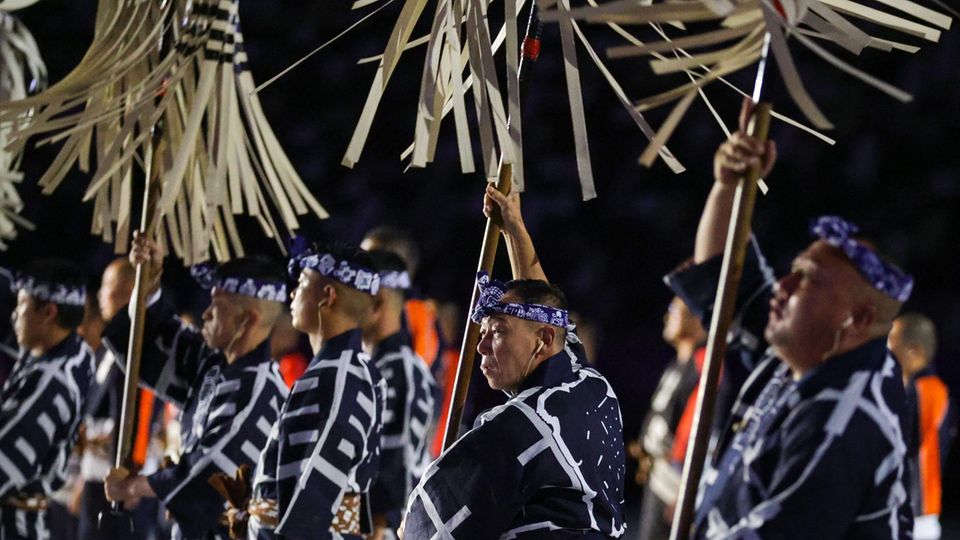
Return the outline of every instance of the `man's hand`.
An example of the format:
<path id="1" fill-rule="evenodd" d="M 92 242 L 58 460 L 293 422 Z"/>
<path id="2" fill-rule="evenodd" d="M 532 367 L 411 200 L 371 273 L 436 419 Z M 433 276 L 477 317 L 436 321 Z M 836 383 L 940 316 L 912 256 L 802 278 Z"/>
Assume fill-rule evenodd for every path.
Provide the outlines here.
<path id="1" fill-rule="evenodd" d="M 753 168 L 759 169 L 760 177 L 766 177 L 771 171 L 777 156 L 775 141 L 769 140 L 763 143 L 747 134 L 747 127 L 754 110 L 755 106 L 749 98 L 745 98 L 741 110 L 739 122 L 739 130 L 733 134 L 728 140 L 721 144 L 714 157 L 714 177 L 717 182 L 726 186 L 733 186 Z"/>
<path id="2" fill-rule="evenodd" d="M 70 497 L 67 504 L 67 510 L 71 515 L 76 517 L 80 515 L 82 508 L 84 490 L 85 484 L 82 479 L 78 479 L 70 491 Z"/>
<path id="3" fill-rule="evenodd" d="M 135 508 L 143 497 L 156 497 L 146 478 L 138 475 L 131 475 L 130 471 L 123 467 L 111 469 L 104 481 L 104 489 L 107 500 L 111 502 L 121 502 L 127 510 Z"/>
<path id="4" fill-rule="evenodd" d="M 484 197 L 483 212 L 486 217 L 490 218 L 495 208 L 499 210 L 501 217 L 502 225 L 501 229 L 503 234 L 508 237 L 515 236 L 519 233 L 526 230 L 521 213 L 519 193 L 512 193 L 509 195 L 504 195 L 497 190 L 492 184 L 488 184 Z"/>
<path id="5" fill-rule="evenodd" d="M 130 471 L 123 467 L 111 469 L 104 479 L 104 489 L 107 500 L 111 502 L 124 502 L 128 497 L 131 477 Z"/>
<path id="6" fill-rule="evenodd" d="M 156 242 L 150 239 L 139 231 L 135 231 L 129 256 L 130 263 L 135 267 L 139 264 L 145 264 L 147 283 L 147 295 L 148 297 L 156 292 L 159 287 L 163 266 L 163 262 L 165 254 L 162 247 Z"/>

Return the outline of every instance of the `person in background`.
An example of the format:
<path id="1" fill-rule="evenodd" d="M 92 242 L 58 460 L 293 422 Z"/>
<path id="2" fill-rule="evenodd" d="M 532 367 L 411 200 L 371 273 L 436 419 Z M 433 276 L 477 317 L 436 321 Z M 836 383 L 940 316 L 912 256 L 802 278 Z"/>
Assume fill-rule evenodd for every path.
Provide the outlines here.
<path id="1" fill-rule="evenodd" d="M 85 279 L 75 264 L 56 259 L 36 260 L 13 278 L 12 284 L 17 293 L 17 303 L 12 315 L 14 330 L 21 353 L 14 369 L 0 391 L 0 539 L 47 539 L 50 531 L 47 513 L 50 495 L 64 485 L 67 465 L 74 446 L 94 367 L 94 351 L 75 333 L 83 318 L 86 298 Z"/>
<path id="2" fill-rule="evenodd" d="M 271 357 L 278 362 L 279 371 L 288 387 L 292 387 L 294 383 L 306 370 L 310 359 L 304 351 L 305 335 L 293 328 L 291 314 L 285 310 L 278 320 L 271 335 Z"/>
<path id="3" fill-rule="evenodd" d="M 287 297 L 284 273 L 279 265 L 262 256 L 250 256 L 231 260 L 220 266 L 208 265 L 192 267 L 192 273 L 200 285 L 209 291 L 210 303 L 202 316 L 203 326 L 201 330 L 183 323 L 164 299 L 160 284 L 164 254 L 161 245 L 137 234 L 130 253 L 130 264 L 144 264 L 151 279 L 145 285 L 148 304 L 146 310 L 140 380 L 165 399 L 180 405 L 183 443 L 179 460 L 149 475 L 136 474 L 122 467 L 112 469 L 104 482 L 108 500 L 122 502 L 126 508 L 144 498 L 158 498 L 176 522 L 173 538 L 198 538 L 225 537 L 230 533 L 223 519 L 227 502 L 210 481 L 223 475 L 231 477 L 240 469 L 253 467 L 288 391 L 270 355 L 269 336 Z M 107 329 L 104 340 L 114 353 L 125 348 L 132 324 L 126 310 L 120 310 Z"/>
<path id="4" fill-rule="evenodd" d="M 380 289 L 375 296 L 372 313 L 362 325 L 364 351 L 370 355 L 386 384 L 386 396 L 380 445 L 380 464 L 377 478 L 371 488 L 371 508 L 375 528 L 373 538 L 377 540 L 395 538 L 395 532 L 399 526 L 406 500 L 431 460 L 428 448 L 428 431 L 433 421 L 436 384 L 424 361 L 410 348 L 408 335 L 401 325 L 404 306 L 404 292 L 411 284 L 402 259 L 394 253 L 375 249 L 369 253 L 376 269 L 380 272 Z"/>
<path id="5" fill-rule="evenodd" d="M 420 251 L 412 237 L 402 230 L 388 226 L 380 226 L 368 231 L 360 245 L 361 249 L 369 251 L 378 249 L 396 253 L 404 262 L 412 284 L 407 293 L 403 316 L 404 325 L 411 339 L 413 349 L 426 363 L 427 367 L 432 367 L 440 356 L 442 348 L 442 340 L 437 319 L 435 304 L 432 300 L 420 297 L 414 286 L 420 262 Z"/>
<path id="6" fill-rule="evenodd" d="M 307 334 L 315 355 L 305 373 L 296 380 L 261 452 L 253 478 L 251 498 L 244 513 L 248 518 L 248 538 L 259 540 L 283 539 L 287 540 L 328 539 L 359 540 L 373 531 L 369 518 L 369 491 L 379 466 L 380 440 L 385 394 L 384 384 L 376 368 L 361 348 L 361 325 L 371 314 L 380 279 L 368 254 L 354 246 L 316 243 L 289 260 L 288 272 L 299 281 L 291 299 L 291 313 L 294 327 Z"/>
<path id="7" fill-rule="evenodd" d="M 907 397 L 908 419 L 906 434 L 911 450 L 908 456 L 909 488 L 915 520 L 913 540 L 936 540 L 941 537 L 940 516 L 942 508 L 942 468 L 956 434 L 956 411 L 944 382 L 936 375 L 933 364 L 937 349 L 937 335 L 934 323 L 926 316 L 913 312 L 898 316 L 888 337 L 888 347 L 894 354 L 902 368 Z"/>
<path id="8" fill-rule="evenodd" d="M 630 455 L 639 461 L 636 483 L 644 486 L 638 536 L 639 540 L 659 540 L 669 536 L 673 509 L 679 492 L 682 461 L 674 458 L 674 447 L 682 445 L 685 451 L 686 436 L 679 442 L 676 435 L 691 397 L 695 392 L 700 376 L 697 364 L 703 362 L 704 350 L 702 346 L 707 336 L 703 326 L 680 298 L 675 296 L 670 303 L 664 318 L 663 339 L 675 349 L 677 355 L 666 368 L 651 399 L 650 407 L 638 439 L 629 445 Z"/>
<path id="9" fill-rule="evenodd" d="M 78 515 L 77 537 L 81 540 L 144 539 L 151 537 L 157 527 L 158 507 L 155 501 L 143 501 L 131 512 L 134 526 L 131 532 L 127 518 L 117 519 L 109 513 L 109 503 L 105 497 L 103 479 L 113 465 L 115 454 L 115 426 L 119 421 L 123 396 L 124 375 L 113 353 L 103 346 L 101 338 L 107 324 L 129 301 L 134 285 L 135 271 L 126 258 L 119 258 L 110 262 L 104 270 L 96 296 L 88 299 L 87 313 L 78 331 L 95 352 L 96 368 L 84 413 L 80 449 L 80 479 L 73 494 L 73 505 Z M 140 389 L 135 421 L 134 462 L 145 472 L 155 470 L 159 463 L 159 450 L 154 443 L 154 437 L 159 419 L 157 413 L 162 406 L 148 389 Z M 105 516 L 98 523 L 99 514 Z"/>

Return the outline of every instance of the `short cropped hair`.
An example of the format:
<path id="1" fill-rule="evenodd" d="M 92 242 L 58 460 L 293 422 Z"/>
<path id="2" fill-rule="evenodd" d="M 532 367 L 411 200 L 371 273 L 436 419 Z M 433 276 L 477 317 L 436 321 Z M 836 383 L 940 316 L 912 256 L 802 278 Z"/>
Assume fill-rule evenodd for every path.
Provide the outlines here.
<path id="1" fill-rule="evenodd" d="M 904 345 L 909 346 L 918 346 L 923 349 L 925 360 L 932 361 L 936 355 L 937 345 L 937 335 L 936 328 L 931 319 L 917 312 L 909 312 L 898 317 L 896 320 L 901 322 L 901 339 Z"/>
<path id="2" fill-rule="evenodd" d="M 407 266 L 404 260 L 396 253 L 385 249 L 373 249 L 368 252 L 371 259 L 374 265 L 374 269 L 380 272 L 400 272 L 407 271 Z"/>
<path id="3" fill-rule="evenodd" d="M 411 275 L 415 274 L 419 266 L 421 258 L 420 251 L 416 243 L 410 235 L 404 231 L 398 228 L 390 226 L 379 226 L 370 230 L 364 237 L 378 244 L 378 248 L 386 250 L 397 254 L 404 262 L 407 270 Z"/>
<path id="4" fill-rule="evenodd" d="M 560 288 L 543 280 L 529 279 L 518 279 L 509 281 L 505 285 L 506 291 L 518 296 L 522 303 L 543 305 L 566 310 L 568 309 L 568 302 L 566 296 Z"/>

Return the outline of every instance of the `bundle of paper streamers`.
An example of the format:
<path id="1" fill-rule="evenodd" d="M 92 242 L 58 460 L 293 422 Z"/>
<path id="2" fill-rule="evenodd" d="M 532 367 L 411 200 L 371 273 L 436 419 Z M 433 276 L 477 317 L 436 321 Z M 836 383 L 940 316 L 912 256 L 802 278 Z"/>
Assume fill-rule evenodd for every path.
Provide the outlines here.
<path id="1" fill-rule="evenodd" d="M 829 42 L 857 56 L 866 49 L 912 53 L 920 50 L 916 45 L 880 38 L 853 24 L 856 19 L 873 27 L 934 42 L 940 38 L 940 29 L 949 29 L 952 19 L 949 15 L 908 0 L 875 0 L 876 7 L 849 0 L 676 0 L 654 3 L 637 0 L 615 0 L 601 4 L 588 0 L 588 5 L 570 9 L 561 3 L 555 9 L 543 12 L 543 18 L 564 25 L 576 20 L 606 24 L 621 31 L 629 44 L 608 49 L 608 57 L 615 58 L 654 56 L 649 65 L 656 75 L 687 73 L 688 81 L 674 89 L 639 100 L 635 106 L 641 111 L 676 102 L 668 117 L 641 157 L 641 162 L 650 165 L 703 87 L 729 74 L 753 65 L 759 60 L 765 35 L 769 35 L 770 47 L 781 78 L 794 102 L 816 129 L 829 129 L 834 127 L 816 105 L 804 85 L 787 44 L 788 36 L 829 64 L 901 101 L 910 101 L 909 94 L 855 67 L 820 44 Z M 645 44 L 622 29 L 623 25 L 652 25 L 663 40 Z M 665 23 L 684 30 L 686 23 L 716 23 L 714 28 L 670 38 L 663 29 Z M 944 10 L 955 12 L 941 3 Z"/>
<path id="2" fill-rule="evenodd" d="M 829 63 L 903 101 L 910 99 L 906 93 L 857 69 L 817 43 L 828 40 L 857 55 L 866 48 L 915 52 L 918 46 L 873 36 L 855 26 L 851 19 L 857 19 L 934 42 L 950 25 L 951 17 L 908 0 L 877 0 L 881 5 L 917 19 L 912 20 L 849 0 L 675 0 L 656 2 L 648 0 L 614 0 L 604 3 L 588 0 L 583 5 L 571 6 L 571 0 L 536 0 L 543 20 L 558 23 L 581 189 L 584 200 L 596 197 L 591 165 L 576 46 L 578 41 L 638 127 L 650 141 L 639 161 L 648 167 L 660 156 L 674 173 L 685 170 L 665 145 L 696 96 L 701 96 L 727 135 L 729 131 L 702 89 L 717 79 L 744 96 L 749 95 L 723 77 L 757 63 L 765 33 L 769 32 L 776 64 L 791 96 L 814 128 L 774 111 L 772 117 L 802 129 L 832 145 L 834 141 L 818 131 L 833 127 L 807 94 L 785 42 L 789 35 Z M 427 0 L 406 0 L 382 55 L 361 61 L 379 63 L 368 97 L 342 163 L 350 168 L 359 160 L 379 103 L 404 51 L 423 44 L 427 47 L 412 143 L 402 155 L 414 167 L 422 167 L 433 160 L 441 120 L 453 110 L 462 172 L 471 173 L 475 168 L 465 95 L 472 90 L 480 142 L 481 168 L 489 180 L 497 177 L 498 158 L 513 163 L 515 190 L 524 190 L 519 88 L 516 82 L 518 61 L 518 17 L 525 0 L 503 0 L 504 24 L 495 35 L 490 32 L 487 15 L 493 0 L 436 0 L 430 34 L 414 40 L 410 37 L 427 4 Z M 607 50 L 609 59 L 652 56 L 651 66 L 655 75 L 685 73 L 687 82 L 672 90 L 633 102 L 585 36 L 577 21 L 606 24 L 627 43 Z M 672 102 L 677 102 L 659 130 L 654 130 L 641 113 Z M 503 102 L 494 56 L 505 45 L 507 101 Z M 651 26 L 658 36 L 656 43 L 645 43 L 625 27 L 629 24 Z M 696 33 L 688 32 L 686 24 L 695 22 L 698 29 L 715 21 L 717 27 Z M 378 0 L 358 0 L 354 10 L 374 3 Z M 665 30 L 683 32 L 671 38 Z"/>
<path id="3" fill-rule="evenodd" d="M 212 257 L 222 261 L 245 253 L 234 217 L 241 214 L 253 217 L 282 250 L 281 230 L 290 236 L 299 226 L 298 217 L 311 211 L 323 219 L 328 215 L 301 181 L 264 116 L 247 63 L 236 0 L 99 0 L 97 11 L 94 40 L 82 60 L 68 75 L 42 93 L 0 107 L 0 123 L 9 128 L 10 149 L 21 150 L 31 138 L 37 138 L 37 144 L 62 143 L 59 153 L 39 182 L 46 194 L 57 188 L 74 166 L 92 174 L 83 201 L 94 200 L 92 232 L 115 244 L 117 253 L 127 250 L 135 176 L 144 171 L 161 182 L 159 240 L 190 266 Z"/>
<path id="4" fill-rule="evenodd" d="M 30 93 L 40 91 L 46 84 L 46 69 L 35 41 L 28 29 L 14 16 L 7 12 L 32 4 L 35 0 L 7 1 L 0 2 L 0 104 L 23 99 Z M 23 179 L 23 173 L 19 170 L 22 157 L 20 152 L 6 149 L 10 138 L 10 125 L 0 125 L 0 249 L 7 249 L 9 241 L 16 239 L 18 226 L 30 230 L 34 225 L 19 215 L 24 205 L 16 187 Z"/>

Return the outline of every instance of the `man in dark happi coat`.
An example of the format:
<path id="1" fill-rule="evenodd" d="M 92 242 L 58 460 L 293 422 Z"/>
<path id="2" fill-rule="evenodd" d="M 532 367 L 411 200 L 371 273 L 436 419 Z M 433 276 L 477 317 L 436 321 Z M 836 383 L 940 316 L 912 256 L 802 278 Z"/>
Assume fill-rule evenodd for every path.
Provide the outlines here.
<path id="1" fill-rule="evenodd" d="M 177 523 L 173 534 L 179 538 L 228 538 L 227 528 L 220 522 L 225 509 L 225 500 L 208 482 L 218 472 L 232 476 L 240 466 L 254 466 L 288 391 L 276 366 L 269 356 L 269 336 L 287 298 L 283 271 L 266 259 L 246 258 L 230 261 L 218 269 L 210 267 L 193 269 L 199 283 L 210 290 L 211 303 L 202 316 L 204 323 L 201 331 L 181 321 L 161 296 L 159 277 L 163 255 L 158 245 L 142 236 L 135 239 L 130 262 L 150 264 L 154 276 L 146 315 L 140 375 L 141 383 L 153 389 L 158 396 L 181 407 L 182 447 L 179 462 L 147 476 L 130 475 L 125 469 L 112 469 L 105 486 L 108 499 L 130 503 L 144 497 L 158 497 Z M 123 309 L 109 324 L 104 340 L 119 358 L 124 355 L 131 321 Z"/>
<path id="2" fill-rule="evenodd" d="M 65 261 L 51 260 L 36 261 L 12 280 L 12 287 L 17 293 L 17 303 L 12 316 L 15 335 L 21 352 L 13 371 L 0 392 L 0 537 L 7 539 L 45 539 L 51 537 L 46 512 L 49 496 L 64 484 L 68 459 L 76 440 L 87 391 L 93 376 L 93 352 L 74 331 L 83 318 L 85 298 L 85 280 L 76 266 Z"/>
<path id="3" fill-rule="evenodd" d="M 477 279 L 482 294 L 472 320 L 482 325 L 479 346 L 482 372 L 491 388 L 502 390 L 511 398 L 505 404 L 481 414 L 474 426 L 430 465 L 409 500 L 402 536 L 410 540 L 433 537 L 464 539 L 519 538 L 565 538 L 594 539 L 623 536 L 626 528 L 621 511 L 625 465 L 621 417 L 618 401 L 608 382 L 598 372 L 586 366 L 584 351 L 572 331 L 564 295 L 556 286 L 548 284 L 520 215 L 519 195 L 505 197 L 490 187 L 485 200 L 485 213 L 498 206 L 503 217 L 503 229 L 515 280 L 503 285 L 482 274 Z"/>
<path id="4" fill-rule="evenodd" d="M 408 333 L 403 329 L 404 291 L 410 287 L 410 278 L 403 260 L 394 253 L 375 249 L 370 254 L 380 275 L 380 289 L 375 298 L 373 312 L 362 326 L 364 349 L 371 357 L 386 384 L 386 395 L 378 476 L 371 490 L 371 507 L 375 528 L 387 538 L 392 537 L 400 523 L 407 498 L 430 462 L 427 433 L 432 421 L 436 384 L 424 360 L 412 350 Z"/>
<path id="5" fill-rule="evenodd" d="M 751 357 L 755 367 L 741 390 L 702 482 L 693 535 L 696 539 L 797 538 L 824 540 L 847 538 L 909 538 L 912 521 L 905 484 L 904 395 L 900 369 L 886 346 L 886 336 L 902 302 L 909 296 L 912 280 L 853 235 L 857 228 L 835 216 L 816 219 L 810 231 L 819 238 L 795 258 L 790 272 L 776 283 L 754 240 L 750 242 L 730 338 L 735 363 Z M 775 158 L 774 147 L 747 136 L 744 127 L 751 107 L 747 101 L 741 119 L 741 130 L 719 147 L 715 162 L 715 181 L 697 232 L 694 266 L 667 276 L 668 283 L 704 321 L 710 320 L 736 181 L 752 166 L 768 172 Z M 771 347 L 764 353 L 758 337 L 762 336 Z"/>
<path id="6" fill-rule="evenodd" d="M 260 457 L 254 477 L 252 498 L 248 507 L 249 517 L 248 537 L 252 539 L 361 539 L 361 534 L 371 532 L 367 496 L 378 467 L 381 419 L 384 400 L 383 382 L 368 356 L 361 351 L 361 324 L 370 314 L 380 280 L 367 253 L 353 247 L 341 245 L 315 245 L 290 260 L 290 274 L 299 279 L 291 304 L 292 326 L 306 333 L 316 354 L 305 372 L 294 384 Z"/>

